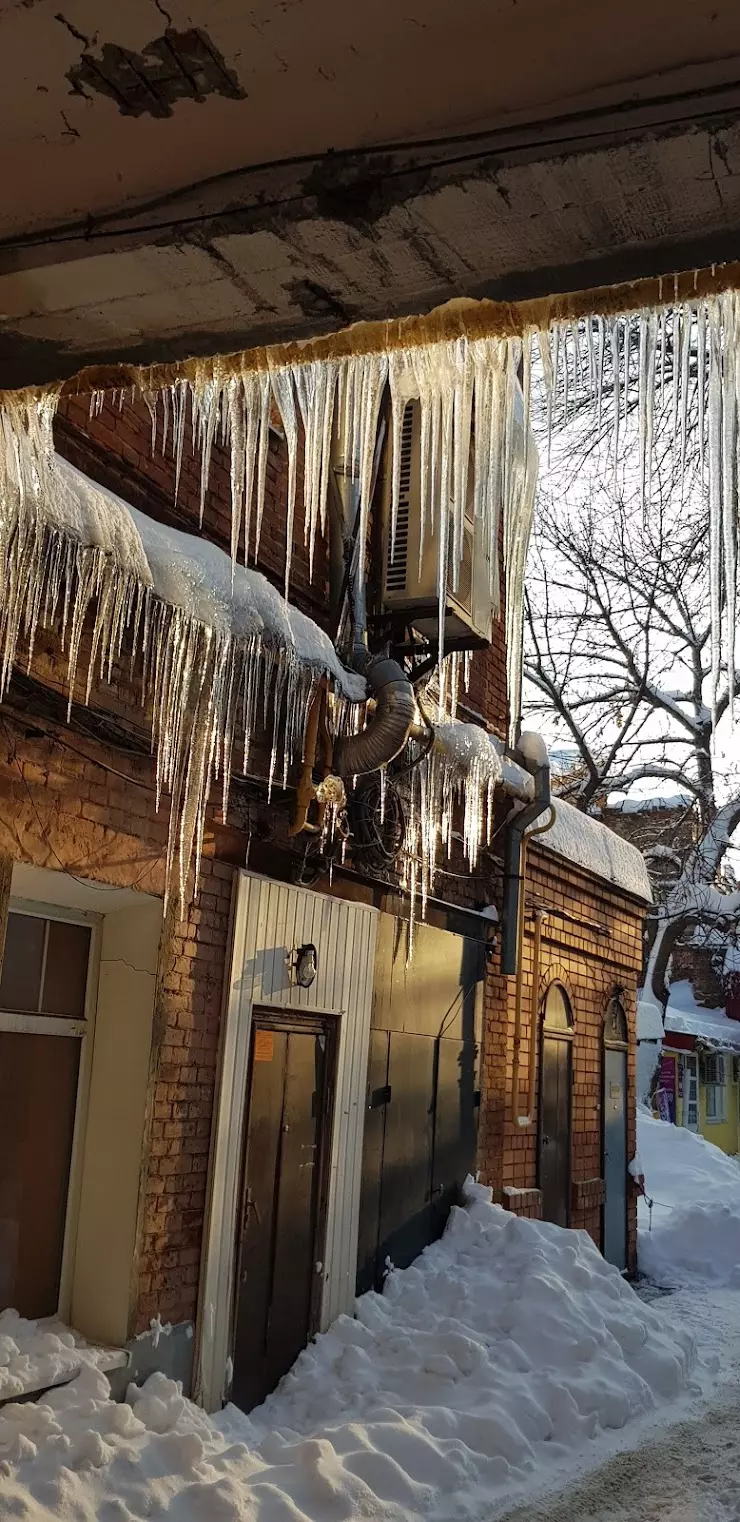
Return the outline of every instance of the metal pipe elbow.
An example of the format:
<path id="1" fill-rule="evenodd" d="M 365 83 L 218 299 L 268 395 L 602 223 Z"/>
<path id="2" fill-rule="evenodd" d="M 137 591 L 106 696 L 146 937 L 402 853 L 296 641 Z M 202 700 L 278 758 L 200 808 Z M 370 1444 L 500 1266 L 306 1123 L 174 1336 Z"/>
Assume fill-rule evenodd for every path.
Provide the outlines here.
<path id="1" fill-rule="evenodd" d="M 366 774 L 377 770 L 395 758 L 405 746 L 415 718 L 415 701 L 413 688 L 398 662 L 382 657 L 371 664 L 367 673 L 369 686 L 376 703 L 375 712 L 368 726 L 358 735 L 341 737 L 335 744 L 333 765 L 337 774 L 343 777 Z"/>

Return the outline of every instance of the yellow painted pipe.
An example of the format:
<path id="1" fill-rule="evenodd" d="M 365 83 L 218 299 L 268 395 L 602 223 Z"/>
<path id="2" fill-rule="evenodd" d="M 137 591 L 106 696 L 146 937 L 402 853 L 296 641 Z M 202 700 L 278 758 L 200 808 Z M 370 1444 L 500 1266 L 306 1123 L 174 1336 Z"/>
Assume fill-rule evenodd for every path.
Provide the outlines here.
<path id="1" fill-rule="evenodd" d="M 323 681 L 317 690 L 310 709 L 306 730 L 304 762 L 297 788 L 293 818 L 288 829 L 289 836 L 295 836 L 308 827 L 308 811 L 315 796 L 315 787 L 313 781 L 313 771 L 316 753 L 320 718 L 324 697 L 324 685 Z"/>

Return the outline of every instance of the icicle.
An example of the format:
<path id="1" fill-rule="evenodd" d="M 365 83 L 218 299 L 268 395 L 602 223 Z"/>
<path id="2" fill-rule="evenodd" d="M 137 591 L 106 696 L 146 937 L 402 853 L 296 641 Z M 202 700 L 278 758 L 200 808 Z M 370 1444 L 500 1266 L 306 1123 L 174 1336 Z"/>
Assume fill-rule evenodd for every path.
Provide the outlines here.
<path id="1" fill-rule="evenodd" d="M 697 423 L 699 439 L 699 452 L 701 485 L 703 490 L 704 480 L 706 429 L 706 369 L 707 365 L 706 344 L 706 306 L 703 301 L 699 306 L 697 320 L 697 378 L 698 416 Z"/>
<path id="2" fill-rule="evenodd" d="M 661 367 L 660 378 L 660 404 L 663 405 L 665 393 L 666 381 L 667 347 L 667 330 L 668 312 L 667 308 L 663 308 L 661 315 L 660 334 Z"/>
<path id="3" fill-rule="evenodd" d="M 603 317 L 598 317 L 598 342 L 597 365 L 596 395 L 597 401 L 597 424 L 599 439 L 601 434 L 605 353 L 605 323 Z"/>
<path id="4" fill-rule="evenodd" d="M 619 453 L 619 433 L 621 408 L 620 399 L 620 360 L 619 327 L 618 318 L 611 321 L 610 332 L 611 360 L 612 365 L 614 430 L 614 479 L 616 487 Z"/>
<path id="5" fill-rule="evenodd" d="M 738 486 L 737 467 L 738 432 L 737 315 L 737 298 L 733 292 L 725 292 L 719 299 L 723 333 L 722 372 L 722 501 L 723 575 L 725 602 L 725 637 L 728 690 L 731 719 L 734 719 L 735 654 L 735 590 L 737 577 L 736 548 Z"/>
<path id="6" fill-rule="evenodd" d="M 631 318 L 628 314 L 624 320 L 623 345 L 623 360 L 624 382 L 623 390 L 624 410 L 624 420 L 626 425 L 628 420 L 629 406 L 629 396 L 631 376 L 630 370 L 631 362 L 631 350 L 632 328 Z"/>
<path id="7" fill-rule="evenodd" d="M 280 366 L 271 371 L 271 381 L 274 396 L 279 409 L 285 432 L 288 454 L 288 493 L 286 515 L 286 550 L 284 583 L 286 600 L 289 592 L 293 539 L 297 476 L 298 424 L 295 403 L 294 385 L 292 369 Z"/>
<path id="8" fill-rule="evenodd" d="M 678 410 L 680 375 L 681 318 L 680 308 L 676 305 L 673 309 L 672 316 L 672 341 L 671 372 L 672 394 L 671 430 L 674 440 L 678 435 Z"/>
<path id="9" fill-rule="evenodd" d="M 712 711 L 716 714 L 720 665 L 721 589 L 722 578 L 721 557 L 723 512 L 722 507 L 722 406 L 720 309 L 716 301 L 709 303 L 709 402 L 708 420 L 710 564 L 710 591 L 711 701 Z"/>
<path id="10" fill-rule="evenodd" d="M 688 428 L 689 374 L 689 364 L 692 329 L 692 309 L 682 309 L 680 363 L 680 491 L 681 503 L 684 499 L 687 436 Z"/>
<path id="11" fill-rule="evenodd" d="M 192 861 L 199 862 L 211 783 L 221 777 L 223 811 L 227 808 L 235 730 L 243 724 L 245 758 L 256 717 L 259 691 L 264 691 L 265 715 L 272 710 L 273 771 L 282 757 L 282 774 L 301 753 L 308 711 L 324 658 L 321 632 L 305 633 L 307 621 L 298 622 L 305 655 L 298 656 L 292 614 L 270 626 L 270 646 L 242 621 L 262 616 L 243 602 L 238 626 L 211 627 L 187 608 L 155 597 L 149 563 L 135 519 L 109 496 L 54 456 L 52 429 L 55 396 L 39 403 L 0 412 L 0 568 L 6 593 L 0 605 L 0 644 L 3 691 L 15 666 L 20 639 L 30 664 L 37 627 L 55 625 L 67 647 L 67 684 L 71 703 L 80 673 L 86 702 L 95 676 L 111 679 L 126 635 L 141 667 L 142 699 L 151 715 L 157 808 L 164 793 L 170 794 L 170 821 L 165 872 L 167 889 L 176 879 L 183 906 Z M 91 631 L 82 673 L 83 632 Z M 333 654 L 324 674 L 335 674 Z"/>
<path id="12" fill-rule="evenodd" d="M 638 384 L 640 468 L 641 472 L 641 494 L 643 519 L 644 523 L 650 505 L 654 436 L 655 375 L 657 336 L 657 317 L 655 313 L 648 313 L 639 324 Z"/>

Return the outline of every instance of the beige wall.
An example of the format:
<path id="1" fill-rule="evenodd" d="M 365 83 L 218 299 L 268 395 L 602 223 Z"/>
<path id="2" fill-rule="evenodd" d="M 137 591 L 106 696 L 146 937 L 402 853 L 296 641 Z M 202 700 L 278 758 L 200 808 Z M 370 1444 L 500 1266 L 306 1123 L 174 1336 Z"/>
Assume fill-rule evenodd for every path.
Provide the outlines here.
<path id="1" fill-rule="evenodd" d="M 83 1335 L 117 1344 L 127 1340 L 135 1247 L 142 1145 L 162 904 L 145 898 L 141 903 L 106 914 L 102 923 L 100 974 L 72 1289 L 71 1322 Z"/>

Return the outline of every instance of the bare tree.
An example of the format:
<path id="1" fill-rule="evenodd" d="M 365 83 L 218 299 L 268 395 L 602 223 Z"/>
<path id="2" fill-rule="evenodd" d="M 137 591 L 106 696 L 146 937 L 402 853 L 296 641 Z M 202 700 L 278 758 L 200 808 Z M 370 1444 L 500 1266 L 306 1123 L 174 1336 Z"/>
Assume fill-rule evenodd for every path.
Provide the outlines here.
<path id="1" fill-rule="evenodd" d="M 528 574 L 524 671 L 527 712 L 553 724 L 568 757 L 556 785 L 574 804 L 595 814 L 606 812 L 608 795 L 655 783 L 657 792 L 674 794 L 675 807 L 650 817 L 650 834 L 641 840 L 638 820 L 609 812 L 609 820 L 644 848 L 657 893 L 646 976 L 646 991 L 664 1003 L 667 962 L 675 941 L 695 924 L 733 926 L 740 915 L 740 898 L 726 857 L 740 819 L 740 777 L 717 759 L 734 701 L 723 670 L 718 690 L 711 692 L 711 624 L 709 612 L 709 531 L 696 480 L 698 460 L 688 464 L 682 493 L 671 470 L 654 482 L 648 511 L 644 510 L 628 460 L 617 481 L 612 466 L 594 458 L 599 444 L 587 426 L 561 452 L 559 469 L 545 474 Z"/>

